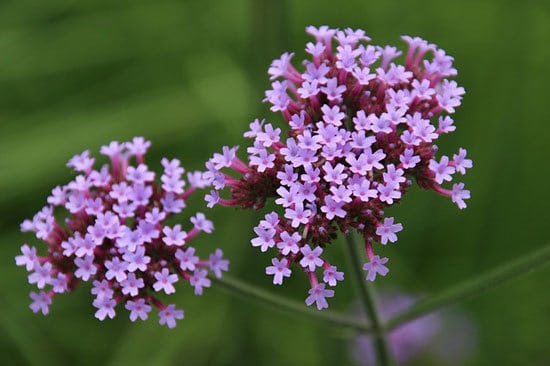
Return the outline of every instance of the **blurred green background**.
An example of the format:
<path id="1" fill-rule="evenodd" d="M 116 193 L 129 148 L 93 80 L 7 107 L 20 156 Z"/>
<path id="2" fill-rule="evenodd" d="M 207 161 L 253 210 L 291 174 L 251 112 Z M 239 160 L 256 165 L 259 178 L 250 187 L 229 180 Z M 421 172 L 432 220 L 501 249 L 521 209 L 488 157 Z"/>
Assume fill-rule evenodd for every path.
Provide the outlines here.
<path id="1" fill-rule="evenodd" d="M 438 45 L 455 57 L 459 83 L 468 91 L 455 117 L 457 132 L 440 139 L 440 151 L 449 154 L 464 146 L 474 160 L 474 167 L 464 179 L 473 196 L 464 212 L 437 194 L 414 189 L 392 213 L 405 227 L 397 244 L 384 248 L 383 253 L 391 258 L 391 275 L 376 282 L 379 286 L 429 294 L 548 243 L 549 164 L 550 111 L 548 107 L 550 76 L 550 2 L 536 1 L 327 1 L 223 0 L 197 1 L 128 1 L 15 0 L 0 2 L 0 301 L 0 365 L 350 365 L 348 333 L 243 301 L 215 287 L 200 297 L 192 296 L 189 286 L 181 286 L 173 300 L 186 311 L 186 317 L 174 331 L 157 325 L 156 314 L 147 322 L 131 324 L 122 308 L 114 321 L 99 322 L 94 318 L 88 286 L 56 298 L 47 318 L 30 312 L 25 269 L 15 267 L 14 258 L 23 242 L 35 243 L 30 235 L 18 233 L 19 223 L 42 207 L 51 189 L 72 177 L 63 164 L 73 155 L 89 148 L 96 153 L 103 143 L 144 135 L 154 143 L 147 161 L 156 162 L 163 156 L 180 157 L 188 170 L 201 169 L 205 160 L 223 145 L 243 144 L 242 131 L 257 116 L 281 123 L 261 102 L 268 80 L 266 71 L 270 61 L 285 51 L 297 51 L 300 60 L 307 40 L 304 29 L 308 24 L 363 28 L 376 44 L 401 45 L 401 34 L 418 35 Z M 460 304 L 476 324 L 478 345 L 466 365 L 550 365 L 548 338 L 550 327 L 549 268 Z M 263 272 L 271 257 L 250 248 L 251 229 L 260 214 L 219 208 L 207 211 L 218 227 L 214 234 L 197 240 L 205 252 L 220 246 L 231 260 L 232 275 L 301 301 L 306 297 L 306 276 L 296 276 L 283 287 L 274 289 Z M 330 307 L 347 312 L 354 298 L 350 279 L 338 288 Z M 342 268 L 346 267 L 341 245 L 333 245 L 328 255 Z M 205 211 L 199 196 L 189 206 Z M 418 365 L 438 364 L 424 358 Z"/>

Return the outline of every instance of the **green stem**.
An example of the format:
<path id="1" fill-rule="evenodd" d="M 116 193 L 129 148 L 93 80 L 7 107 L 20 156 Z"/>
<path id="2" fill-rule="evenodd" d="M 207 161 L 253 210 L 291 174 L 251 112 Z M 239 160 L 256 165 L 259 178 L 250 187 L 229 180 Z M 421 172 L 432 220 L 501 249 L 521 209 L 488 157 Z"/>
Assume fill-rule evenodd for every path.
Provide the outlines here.
<path id="1" fill-rule="evenodd" d="M 382 366 L 387 366 L 392 364 L 392 359 L 386 334 L 386 330 L 383 324 L 376 305 L 374 289 L 371 283 L 365 280 L 363 270 L 362 272 L 361 250 L 362 246 L 357 245 L 353 237 L 353 233 L 349 233 L 346 237 L 348 255 L 352 273 L 355 280 L 361 301 L 364 309 L 371 322 L 378 364 Z"/>
<path id="2" fill-rule="evenodd" d="M 409 321 L 422 316 L 440 308 L 467 298 L 472 297 L 485 291 L 533 271 L 537 270 L 550 263 L 550 245 L 547 244 L 545 247 L 527 255 L 493 269 L 481 275 L 469 280 L 463 282 L 438 294 L 421 301 L 406 311 L 389 320 L 386 325 L 386 329 L 391 330 Z"/>
<path id="3" fill-rule="evenodd" d="M 238 294 L 245 299 L 254 301 L 258 303 L 267 305 L 278 310 L 284 310 L 307 317 L 312 320 L 322 321 L 326 323 L 361 332 L 372 332 L 372 327 L 365 322 L 337 313 L 326 310 L 322 311 L 312 310 L 306 307 L 304 303 L 296 302 L 273 294 L 255 286 L 247 284 L 226 275 L 220 279 L 211 276 L 212 281 L 232 294 Z"/>

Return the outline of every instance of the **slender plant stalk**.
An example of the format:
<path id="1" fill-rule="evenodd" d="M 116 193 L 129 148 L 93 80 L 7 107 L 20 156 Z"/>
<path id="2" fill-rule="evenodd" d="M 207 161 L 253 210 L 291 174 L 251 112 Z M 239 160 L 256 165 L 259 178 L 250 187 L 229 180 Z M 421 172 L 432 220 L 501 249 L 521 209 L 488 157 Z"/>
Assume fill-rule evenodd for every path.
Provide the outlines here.
<path id="1" fill-rule="evenodd" d="M 548 244 L 541 249 L 527 255 L 488 271 L 472 279 L 463 282 L 426 299 L 421 301 L 406 311 L 396 316 L 387 322 L 386 329 L 391 330 L 405 323 L 448 305 L 482 293 L 487 290 L 515 279 L 530 272 L 537 270 L 550 263 L 550 245 Z"/>
<path id="2" fill-rule="evenodd" d="M 372 327 L 365 322 L 337 313 L 326 310 L 321 311 L 313 310 L 306 307 L 304 303 L 293 301 L 280 296 L 275 295 L 258 287 L 245 283 L 226 275 L 220 279 L 211 276 L 212 280 L 232 294 L 240 294 L 242 298 L 264 304 L 276 309 L 285 311 L 297 314 L 304 315 L 312 320 L 321 321 L 329 324 L 356 331 L 367 333 L 372 331 Z"/>
<path id="3" fill-rule="evenodd" d="M 346 235 L 347 249 L 352 274 L 355 280 L 361 301 L 364 309 L 371 322 L 378 364 L 381 366 L 387 366 L 393 364 L 390 350 L 386 335 L 386 330 L 383 324 L 377 308 L 374 289 L 371 283 L 365 280 L 363 270 L 362 272 L 361 250 L 362 246 L 359 246 L 355 241 L 352 233 Z"/>
<path id="4" fill-rule="evenodd" d="M 349 257 L 353 274 L 359 286 L 359 293 L 365 309 L 371 320 L 371 325 L 344 315 L 326 310 L 320 312 L 309 309 L 302 303 L 293 301 L 276 295 L 257 287 L 226 276 L 222 279 L 210 278 L 232 294 L 238 294 L 245 299 L 269 306 L 273 308 L 301 315 L 313 320 L 363 333 L 372 333 L 376 341 L 376 348 L 380 365 L 391 365 L 391 359 L 386 339 L 386 333 L 409 321 L 413 320 L 440 308 L 467 298 L 480 294 L 486 290 L 513 280 L 520 276 L 540 269 L 546 265 L 550 264 L 550 243 L 534 252 L 491 270 L 473 279 L 468 280 L 438 294 L 423 300 L 408 310 L 396 316 L 383 325 L 380 319 L 374 301 L 373 290 L 364 279 L 361 267 L 361 261 L 360 246 L 356 245 L 352 237 L 346 236 Z"/>

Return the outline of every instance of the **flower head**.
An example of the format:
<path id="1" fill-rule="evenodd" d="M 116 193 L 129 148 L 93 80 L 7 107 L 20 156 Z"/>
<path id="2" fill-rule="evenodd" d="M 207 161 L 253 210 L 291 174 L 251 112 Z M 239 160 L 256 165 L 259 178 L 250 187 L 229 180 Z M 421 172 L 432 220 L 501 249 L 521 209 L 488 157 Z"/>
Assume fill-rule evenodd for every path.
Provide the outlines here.
<path id="1" fill-rule="evenodd" d="M 316 39 L 305 47 L 311 58 L 299 63 L 304 68 L 294 68 L 292 61 L 293 54 L 286 53 L 273 62 L 268 72 L 272 81 L 271 89 L 265 92 L 265 101 L 269 103 L 273 112 L 280 112 L 289 125 L 282 128 L 265 121 L 254 121 L 244 136 L 253 140 L 246 160 L 239 159 L 235 148 L 223 147 L 224 154 L 215 154 L 208 163 L 206 176 L 216 188 L 206 197 L 210 207 L 218 204 L 260 209 L 272 197 L 279 209 L 269 214 L 277 217 L 277 224 L 267 226 L 264 219 L 254 229 L 257 235 L 251 242 L 263 252 L 276 250 L 278 263 L 270 267 L 268 274 L 274 275 L 283 258 L 287 269 L 297 265 L 309 278 L 312 289 L 320 289 L 318 274 L 322 276 L 324 283 L 333 286 L 339 278 L 326 272 L 332 266 L 322 256 L 326 248 L 335 238 L 338 231 L 348 234 L 353 228 L 364 237 L 368 261 L 365 266 L 370 280 L 387 273 L 386 259 L 376 256 L 373 249 L 374 241 L 383 244 L 396 241 L 403 226 L 385 215 L 385 209 L 400 202 L 414 181 L 421 187 L 448 197 L 462 209 L 470 195 L 462 183 L 455 183 L 452 189 L 443 188 L 442 184 L 451 181 L 455 173 L 463 174 L 473 164 L 462 147 L 451 159 L 447 156 L 436 157 L 437 147 L 435 143 L 440 136 L 456 129 L 450 116 L 461 103 L 464 89 L 448 78 L 457 74 L 452 65 L 453 59 L 435 46 L 419 38 L 403 37 L 409 48 L 403 52 L 392 46 L 373 46 L 363 30 L 320 28 L 310 26 L 305 29 Z M 308 306 L 316 302 L 319 309 L 325 307 L 324 297 L 314 301 L 310 292 Z M 274 277 L 274 283 L 281 283 L 282 276 Z M 230 199 L 221 198 L 229 190 Z"/>
<path id="2" fill-rule="evenodd" d="M 176 291 L 176 284 L 180 279 L 194 286 L 209 287 L 210 281 L 206 276 L 211 270 L 217 278 L 228 269 L 229 261 L 223 258 L 219 249 L 206 260 L 200 260 L 190 242 L 201 232 L 210 233 L 214 229 L 212 224 L 201 212 L 191 217 L 191 224 L 168 226 L 164 221 L 185 207 L 184 200 L 197 189 L 206 186 L 202 171 L 191 173 L 187 183 L 183 178 L 184 170 L 177 159 L 162 159 L 164 170 L 159 183 L 155 181 L 155 173 L 150 171 L 143 158 L 151 143 L 138 136 L 131 142 L 122 143 L 114 142 L 101 148 L 101 153 L 108 156 L 112 164 L 93 170 L 94 160 L 87 151 L 72 158 L 67 165 L 80 174 L 65 186 L 55 188 L 48 200 L 48 205 L 21 226 L 24 231 L 33 231 L 45 245 L 44 255 L 39 254 L 42 248 L 23 244 L 20 255 L 15 258 L 17 266 L 23 266 L 30 272 L 28 280 L 42 290 L 38 293 L 31 292 L 32 303 L 30 307 L 32 311 L 47 314 L 53 298 L 60 293 L 71 292 L 82 282 L 93 282 L 95 317 L 101 320 L 114 317 L 119 303 L 130 312 L 130 320 L 146 319 L 153 306 L 159 309 L 160 324 L 173 328 L 176 320 L 183 318 L 183 311 L 175 309 L 175 305 L 165 305 L 156 297 L 158 293 L 170 294 Z"/>

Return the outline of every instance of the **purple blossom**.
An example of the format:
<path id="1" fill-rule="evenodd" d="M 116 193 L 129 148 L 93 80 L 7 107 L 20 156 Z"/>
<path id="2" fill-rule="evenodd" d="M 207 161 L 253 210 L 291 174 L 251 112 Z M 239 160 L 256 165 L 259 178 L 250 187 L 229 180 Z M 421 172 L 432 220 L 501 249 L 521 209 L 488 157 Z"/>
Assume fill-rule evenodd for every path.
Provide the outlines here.
<path id="1" fill-rule="evenodd" d="M 394 220 L 393 216 L 388 218 L 384 218 L 383 224 L 379 225 L 376 229 L 376 235 L 380 236 L 380 242 L 385 245 L 388 241 L 393 242 L 397 241 L 397 235 L 394 234 L 404 229 L 400 223 L 394 224 Z"/>
<path id="2" fill-rule="evenodd" d="M 93 286 L 91 292 L 94 296 L 95 294 L 97 298 L 104 298 L 102 297 L 112 298 L 114 291 L 111 287 L 111 283 L 109 281 L 105 280 L 101 280 L 101 281 L 96 280 L 93 282 Z"/>
<path id="3" fill-rule="evenodd" d="M 30 296 L 33 301 L 29 306 L 34 313 L 41 311 L 43 315 L 47 315 L 49 312 L 49 307 L 52 302 L 51 298 L 45 291 L 40 291 L 39 293 L 33 292 L 30 293 Z"/>
<path id="4" fill-rule="evenodd" d="M 128 267 L 128 263 L 118 257 L 115 257 L 111 260 L 105 261 L 105 268 L 108 270 L 105 274 L 105 278 L 109 280 L 115 278 L 117 282 L 123 282 L 127 277 L 126 271 Z"/>
<path id="5" fill-rule="evenodd" d="M 400 161 L 403 167 L 403 168 L 408 169 L 414 168 L 421 160 L 419 156 L 414 155 L 414 150 L 409 148 L 406 148 L 400 157 Z"/>
<path id="6" fill-rule="evenodd" d="M 159 310 L 162 324 L 175 325 L 175 319 L 183 318 L 183 313 L 163 304 L 156 296 L 159 291 L 168 294 L 175 292 L 174 283 L 181 279 L 192 283 L 197 294 L 203 293 L 201 288 L 211 286 L 207 276 L 209 271 L 218 276 L 228 269 L 229 260 L 223 259 L 219 248 L 205 260 L 198 257 L 188 243 L 201 232 L 212 233 L 214 224 L 201 213 L 191 216 L 191 227 L 166 222 L 174 214 L 181 212 L 185 206 L 184 198 L 189 197 L 195 190 L 211 184 L 206 172 L 191 172 L 186 176 L 190 186 L 185 190 L 184 170 L 179 160 L 163 158 L 161 162 L 164 170 L 159 182 L 155 180 L 156 175 L 145 163 L 144 156 L 151 143 L 140 136 L 130 142 L 120 143 L 115 141 L 101 148 L 101 153 L 110 157 L 110 165 L 104 165 L 98 170 L 93 169 L 94 160 L 88 151 L 73 157 L 67 165 L 81 174 L 65 185 L 54 188 L 47 200 L 48 204 L 30 219 L 21 224 L 21 231 L 33 232 L 45 248 L 43 256 L 37 255 L 37 248 L 24 244 L 15 259 L 16 265 L 26 267 L 29 273 L 28 281 L 44 291 L 32 294 L 31 310 L 47 314 L 53 298 L 59 294 L 72 292 L 82 282 L 93 281 L 92 292 L 96 318 L 102 320 L 115 317 L 118 302 L 130 312 L 130 320 L 145 319 L 154 306 Z M 219 162 L 221 166 L 245 166 L 235 155 L 236 148 L 226 148 Z M 272 127 L 263 131 L 265 140 L 277 141 L 277 129 Z M 233 184 L 230 179 L 223 184 Z"/>
<path id="7" fill-rule="evenodd" d="M 262 252 L 264 252 L 275 245 L 274 237 L 276 232 L 273 228 L 260 226 L 256 226 L 253 231 L 259 236 L 251 240 L 252 246 L 257 247 L 259 246 Z"/>
<path id="8" fill-rule="evenodd" d="M 381 259 L 378 255 L 374 255 L 369 262 L 365 263 L 363 267 L 363 270 L 367 271 L 367 275 L 366 280 L 369 281 L 374 281 L 377 275 L 385 276 L 390 270 L 385 266 L 389 259 L 385 257 Z"/>
<path id="9" fill-rule="evenodd" d="M 342 93 L 346 91 L 346 86 L 344 85 L 339 85 L 337 79 L 335 78 L 327 79 L 326 86 L 322 87 L 321 90 L 326 96 L 329 101 L 333 102 L 337 102 L 341 100 L 342 98 Z"/>
<path id="10" fill-rule="evenodd" d="M 284 277 L 290 277 L 292 271 L 288 267 L 288 259 L 284 258 L 280 260 L 276 258 L 272 258 L 272 266 L 266 267 L 266 274 L 274 276 L 273 280 L 273 284 L 281 285 Z"/>
<path id="11" fill-rule="evenodd" d="M 212 233 L 214 229 L 214 225 L 213 225 L 212 221 L 208 220 L 204 214 L 199 212 L 194 216 L 192 218 L 191 216 L 190 220 L 196 230 L 202 231 L 206 233 Z"/>
<path id="12" fill-rule="evenodd" d="M 199 257 L 195 255 L 195 248 L 191 247 L 186 248 L 188 249 L 182 250 L 180 249 L 176 250 L 175 256 L 179 263 L 180 268 L 185 271 L 193 271 L 196 269 L 196 265 L 199 263 L 200 259 Z"/>
<path id="13" fill-rule="evenodd" d="M 336 286 L 338 280 L 339 281 L 343 281 L 344 279 L 344 273 L 339 271 L 338 271 L 336 266 L 329 266 L 324 270 L 323 275 L 323 281 L 329 285 L 330 286 Z"/>
<path id="14" fill-rule="evenodd" d="M 148 313 L 151 311 L 152 307 L 146 303 L 144 299 L 140 298 L 134 301 L 129 299 L 126 303 L 125 308 L 131 312 L 129 316 L 131 321 L 134 322 L 139 318 L 142 320 L 146 320 L 148 317 Z"/>
<path id="15" fill-rule="evenodd" d="M 207 276 L 207 271 L 202 269 L 197 269 L 199 270 L 195 270 L 190 278 L 189 282 L 190 282 L 191 286 L 193 286 L 195 290 L 194 291 L 195 295 L 202 295 L 203 291 L 203 288 L 209 288 L 211 285 L 211 281 Z"/>
<path id="16" fill-rule="evenodd" d="M 122 292 L 124 295 L 137 296 L 139 292 L 139 288 L 140 289 L 144 287 L 144 282 L 142 278 L 137 278 L 135 274 L 133 273 L 129 273 L 126 279 L 124 280 L 120 283 L 122 287 Z"/>
<path id="17" fill-rule="evenodd" d="M 155 177 L 155 173 L 148 171 L 147 165 L 141 164 L 137 167 L 132 166 L 128 167 L 127 172 L 127 176 L 128 181 L 132 182 L 135 184 L 145 184 L 153 181 Z"/>
<path id="18" fill-rule="evenodd" d="M 300 265 L 305 268 L 308 268 L 310 272 L 313 272 L 317 266 L 323 266 L 323 261 L 320 256 L 324 250 L 320 247 L 316 247 L 313 249 L 307 244 L 301 248 L 301 252 L 303 257 L 300 261 Z"/>
<path id="19" fill-rule="evenodd" d="M 51 286 L 52 284 L 52 291 L 56 293 L 63 293 L 67 291 L 68 289 L 68 278 L 65 274 L 61 273 L 58 273 L 57 276 L 51 278 L 50 283 Z"/>
<path id="20" fill-rule="evenodd" d="M 290 235 L 287 231 L 283 231 L 280 235 L 281 242 L 277 243 L 277 248 L 279 248 L 284 256 L 290 253 L 297 254 L 300 250 L 298 243 L 300 242 L 301 238 L 300 234 L 295 232 Z"/>
<path id="21" fill-rule="evenodd" d="M 176 320 L 180 320 L 184 318 L 184 311 L 182 310 L 176 309 L 174 304 L 171 304 L 162 309 L 159 312 L 159 324 L 168 326 L 168 328 L 173 329 L 176 325 Z"/>
<path id="22" fill-rule="evenodd" d="M 308 293 L 310 295 L 306 298 L 305 302 L 307 306 L 311 306 L 314 303 L 316 303 L 317 309 L 321 310 L 328 307 L 328 303 L 325 298 L 330 298 L 334 296 L 334 290 L 325 289 L 325 285 L 326 284 L 322 283 L 310 289 Z"/>
<path id="23" fill-rule="evenodd" d="M 147 265 L 151 262 L 151 258 L 145 254 L 145 248 L 141 245 L 136 248 L 135 252 L 128 252 L 123 255 L 123 258 L 128 264 L 127 270 L 130 272 L 135 272 L 137 269 L 143 272 L 147 271 Z"/>
<path id="24" fill-rule="evenodd" d="M 96 318 L 102 321 L 107 317 L 113 319 L 116 314 L 115 310 L 116 302 L 113 298 L 103 297 L 101 298 L 96 298 L 93 302 L 93 306 L 99 309 L 95 313 Z"/>
<path id="25" fill-rule="evenodd" d="M 398 189 L 394 184 L 379 184 L 377 187 L 379 194 L 379 199 L 383 202 L 385 202 L 390 205 L 394 203 L 394 199 L 400 199 L 401 197 L 401 193 Z"/>
<path id="26" fill-rule="evenodd" d="M 171 228 L 167 226 L 163 228 L 164 237 L 162 239 L 165 244 L 169 246 L 180 246 L 184 245 L 187 234 L 186 232 L 181 230 L 181 226 L 182 225 L 178 224 Z"/>
<path id="27" fill-rule="evenodd" d="M 126 147 L 130 153 L 139 157 L 145 155 L 147 151 L 150 147 L 151 146 L 151 142 L 146 140 L 142 137 L 134 137 L 132 141 L 133 142 L 130 142 L 126 143 Z"/>
<path id="28" fill-rule="evenodd" d="M 312 214 L 312 211 L 308 209 L 304 209 L 304 205 L 300 203 L 296 204 L 294 208 L 287 208 L 285 211 L 285 217 L 290 220 L 292 220 L 291 225 L 295 228 L 302 224 L 307 224 Z"/>
<path id="29" fill-rule="evenodd" d="M 97 268 L 93 262 L 94 258 L 93 256 L 86 256 L 83 258 L 76 258 L 74 261 L 78 268 L 75 273 L 76 277 L 81 279 L 84 281 L 88 281 L 89 278 L 93 276 L 97 273 Z"/>
<path id="30" fill-rule="evenodd" d="M 223 259 L 223 251 L 220 249 L 216 249 L 215 253 L 211 254 L 210 254 L 208 262 L 209 267 L 216 277 L 217 278 L 221 278 L 222 276 L 222 271 L 228 271 L 229 261 L 230 260 Z"/>
<path id="31" fill-rule="evenodd" d="M 346 216 L 346 211 L 342 208 L 345 202 L 341 201 L 337 201 L 331 196 L 325 196 L 325 205 L 321 206 L 321 211 L 325 213 L 327 219 L 331 220 L 336 217 L 340 217 L 342 218 Z"/>
<path id="32" fill-rule="evenodd" d="M 76 155 L 70 159 L 66 166 L 74 169 L 75 171 L 88 173 L 91 169 L 96 159 L 90 157 L 90 150 L 85 150 L 82 154 Z"/>
<path id="33" fill-rule="evenodd" d="M 329 183 L 339 184 L 343 184 L 343 180 L 349 175 L 343 172 L 345 167 L 342 164 L 338 163 L 334 166 L 328 162 L 323 165 L 323 169 L 325 173 L 324 180 Z"/>
<path id="34" fill-rule="evenodd" d="M 34 272 L 28 276 L 28 280 L 30 284 L 36 284 L 39 289 L 43 289 L 47 283 L 51 282 L 52 267 L 52 263 L 47 262 L 41 265 L 37 262 L 34 266 Z"/>
<path id="35" fill-rule="evenodd" d="M 453 157 L 453 161 L 456 171 L 463 175 L 466 173 L 466 169 L 472 168 L 473 164 L 473 163 L 471 159 L 466 159 L 466 155 L 467 153 L 466 149 L 460 148 L 459 150 L 459 154 L 454 154 Z"/>
<path id="36" fill-rule="evenodd" d="M 19 266 L 26 266 L 26 271 L 32 271 L 34 268 L 38 258 L 36 252 L 36 247 L 29 247 L 28 244 L 24 244 L 21 248 L 21 255 L 15 257 L 16 265 Z"/>
<path id="37" fill-rule="evenodd" d="M 279 111 L 288 124 L 280 128 L 256 120 L 244 135 L 252 140 L 246 151 L 249 164 L 235 162 L 240 160 L 233 154 L 224 164 L 217 153 L 206 163 L 208 180 L 214 189 L 206 198 L 209 208 L 217 204 L 259 210 L 275 201 L 274 222 L 263 218 L 255 228 L 256 236 L 251 243 L 263 252 L 270 251 L 280 264 L 285 260 L 289 271 L 296 264 L 308 275 L 312 290 L 318 286 L 320 274 L 329 285 L 336 284 L 339 279 L 336 269 L 333 276 L 330 269 L 335 267 L 320 257 L 318 265 L 302 265 L 305 255 L 300 250 L 314 245 L 326 249 L 339 232 L 357 231 L 365 240 L 365 250 L 369 258 L 374 258 L 375 241 L 385 244 L 396 241 L 402 225 L 385 216 L 386 209 L 397 203 L 407 192 L 415 180 L 421 188 L 429 189 L 449 198 L 463 209 L 470 192 L 458 183 L 451 190 L 441 186 L 456 172 L 462 173 L 472 165 L 462 148 L 452 159 L 438 156 L 436 142 L 442 135 L 455 129 L 450 115 L 461 102 L 465 90 L 447 77 L 457 74 L 452 65 L 453 59 L 435 46 L 417 38 L 403 37 L 410 49 L 404 51 L 390 45 L 378 46 L 364 43 L 369 39 L 362 30 L 343 29 L 339 30 L 323 26 L 306 28 L 316 39 L 306 45 L 306 51 L 311 57 L 293 66 L 291 54 L 287 53 L 272 63 L 269 73 L 273 81 L 264 101 L 271 103 L 271 111 Z M 230 199 L 219 198 L 223 190 Z M 396 57 L 405 53 L 403 63 Z"/>
<path id="38" fill-rule="evenodd" d="M 447 156 L 443 156 L 438 164 L 436 160 L 430 160 L 429 165 L 430 170 L 435 173 L 435 181 L 439 184 L 443 183 L 443 181 L 452 181 L 452 175 L 455 171 L 455 168 L 449 164 L 449 159 Z"/>
<path id="39" fill-rule="evenodd" d="M 462 183 L 457 183 L 453 185 L 451 199 L 452 197 L 452 202 L 456 203 L 459 208 L 462 209 L 466 208 L 467 204 L 463 201 L 470 198 L 470 191 L 464 189 L 464 184 Z"/>
<path id="40" fill-rule="evenodd" d="M 166 294 L 170 294 L 175 292 L 175 288 L 172 284 L 178 281 L 178 276 L 175 274 L 171 274 L 167 268 L 163 268 L 160 272 L 154 272 L 154 276 L 157 281 L 153 285 L 153 289 L 158 292 L 163 289 Z"/>
<path id="41" fill-rule="evenodd" d="M 177 198 L 172 192 L 168 192 L 164 195 L 166 196 L 160 200 L 161 205 L 162 203 L 163 208 L 166 213 L 176 214 L 181 212 L 185 207 L 185 203 L 183 199 L 179 198 Z"/>
<path id="42" fill-rule="evenodd" d="M 320 109 L 323 113 L 323 119 L 326 123 L 331 124 L 335 126 L 340 126 L 342 125 L 342 121 L 346 116 L 347 115 L 339 110 L 341 109 L 337 106 L 330 107 L 327 105 L 322 105 L 324 106 Z"/>

